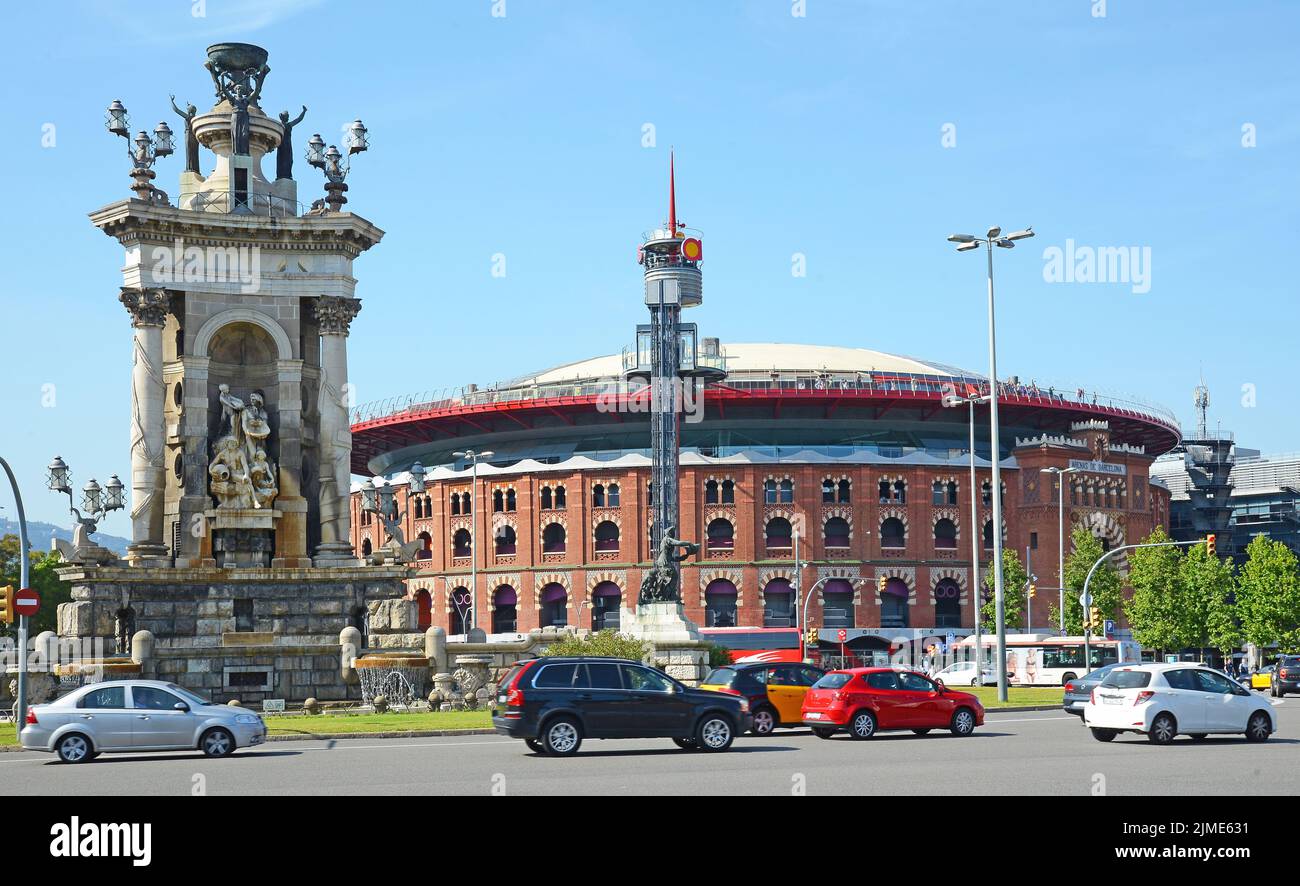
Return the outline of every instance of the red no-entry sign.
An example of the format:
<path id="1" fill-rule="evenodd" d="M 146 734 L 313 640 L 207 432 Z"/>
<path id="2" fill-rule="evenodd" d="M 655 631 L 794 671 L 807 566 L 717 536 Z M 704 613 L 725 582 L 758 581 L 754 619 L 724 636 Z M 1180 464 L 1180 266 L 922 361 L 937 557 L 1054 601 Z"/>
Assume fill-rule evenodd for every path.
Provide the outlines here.
<path id="1" fill-rule="evenodd" d="M 14 595 L 14 610 L 18 615 L 29 616 L 37 614 L 40 608 L 40 596 L 33 588 L 22 588 Z"/>
<path id="2" fill-rule="evenodd" d="M 838 641 L 842 643 L 846 641 L 847 637 L 847 633 L 845 629 L 840 629 L 837 634 Z"/>

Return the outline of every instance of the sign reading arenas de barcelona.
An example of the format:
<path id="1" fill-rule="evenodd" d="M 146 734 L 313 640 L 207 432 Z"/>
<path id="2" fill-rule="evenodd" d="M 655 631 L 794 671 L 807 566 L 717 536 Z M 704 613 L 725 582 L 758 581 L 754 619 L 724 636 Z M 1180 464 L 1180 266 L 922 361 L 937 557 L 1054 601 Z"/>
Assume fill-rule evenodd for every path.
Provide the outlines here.
<path id="1" fill-rule="evenodd" d="M 651 641 L 658 662 L 687 682 L 703 677 L 709 631 L 820 627 L 823 640 L 864 654 L 935 636 L 963 637 L 974 630 L 979 587 L 999 533 L 1003 544 L 1032 556 L 1043 586 L 1055 586 L 1059 481 L 1066 529 L 1083 526 L 1115 547 L 1168 523 L 1168 491 L 1150 480 L 1150 463 L 1180 439 L 1174 417 L 1154 406 L 1000 380 L 1001 452 L 976 445 L 977 486 L 969 483 L 968 411 L 944 401 L 989 393 L 989 378 L 939 363 L 869 349 L 702 338 L 680 312 L 702 306 L 703 241 L 679 221 L 671 171 L 667 220 L 642 240 L 638 254 L 649 319 L 628 348 L 486 387 L 468 385 L 428 401 L 409 398 L 349 409 L 348 336 L 366 334 L 354 264 L 385 232 L 345 207 L 349 164 L 370 145 L 358 119 L 339 148 L 294 132 L 313 116 L 262 109 L 296 104 L 277 94 L 263 48 L 228 42 L 208 48 L 208 109 L 171 98 L 181 123 L 132 137 L 123 103 L 109 106 L 108 130 L 129 141 L 133 196 L 91 212 L 91 223 L 124 247 L 120 299 L 135 337 L 129 408 L 131 544 L 123 560 L 79 534 L 59 574 L 72 585 L 72 599 L 58 608 L 59 636 L 101 642 L 104 654 L 63 668 L 159 678 L 241 701 L 437 696 L 444 703 L 482 704 L 501 669 L 567 630 L 616 629 Z M 174 197 L 155 184 L 154 164 L 178 148 L 186 159 Z M 301 202 L 295 159 L 324 172 L 324 197 Z M 50 488 L 67 490 L 67 466 L 54 459 Z M 1049 594 L 1034 600 L 1033 623 L 1047 624 Z M 1001 491 L 988 482 L 993 458 L 1001 465 Z M 1002 525 L 994 526 L 993 495 L 1001 495 Z M 724 332 L 725 304 L 710 325 Z"/>

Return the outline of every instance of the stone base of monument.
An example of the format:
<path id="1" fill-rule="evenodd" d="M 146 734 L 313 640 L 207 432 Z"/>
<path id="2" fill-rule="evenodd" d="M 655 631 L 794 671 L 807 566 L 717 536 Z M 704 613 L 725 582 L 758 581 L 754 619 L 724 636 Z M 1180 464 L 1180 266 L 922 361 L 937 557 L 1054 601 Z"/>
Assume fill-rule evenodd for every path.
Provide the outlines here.
<path id="1" fill-rule="evenodd" d="M 697 685 L 709 672 L 709 644 L 701 639 L 698 627 L 685 616 L 684 607 L 680 602 L 638 604 L 634 609 L 622 610 L 619 633 L 648 642 L 654 647 L 653 662 L 671 676 L 689 685 Z"/>
<path id="2" fill-rule="evenodd" d="M 59 577 L 71 584 L 71 601 L 58 606 L 58 633 L 61 638 L 101 640 L 105 649 L 113 649 L 119 636 L 151 635 L 150 654 L 142 664 L 146 678 L 170 680 L 220 701 L 235 699 L 252 705 L 271 698 L 292 701 L 360 699 L 360 686 L 345 679 L 339 634 L 351 624 L 365 627 L 360 652 L 392 645 L 399 635 L 418 634 L 415 602 L 404 600 L 406 567 L 328 569 L 220 568 L 156 569 L 117 566 L 105 567 L 74 564 L 58 569 Z"/>

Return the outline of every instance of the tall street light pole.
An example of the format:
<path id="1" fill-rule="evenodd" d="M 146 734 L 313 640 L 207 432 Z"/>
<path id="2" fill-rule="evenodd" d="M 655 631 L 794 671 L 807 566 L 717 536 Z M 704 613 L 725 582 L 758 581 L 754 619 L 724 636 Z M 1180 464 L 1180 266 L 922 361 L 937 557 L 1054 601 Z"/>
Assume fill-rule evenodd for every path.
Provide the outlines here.
<path id="1" fill-rule="evenodd" d="M 965 402 L 969 407 L 969 464 L 970 475 L 969 492 L 971 516 L 970 530 L 972 561 L 972 575 L 970 584 L 974 594 L 975 619 L 976 685 L 982 685 L 984 662 L 982 647 L 982 591 L 979 574 L 980 534 L 978 528 L 978 518 L 975 437 L 975 406 L 989 402 L 991 397 L 972 394 L 962 397 L 951 393 L 942 399 L 943 406 L 951 408 L 959 407 Z"/>
<path id="2" fill-rule="evenodd" d="M 1055 474 L 1058 487 L 1058 573 L 1059 595 L 1059 629 L 1061 636 L 1065 636 L 1065 618 L 1064 614 L 1065 604 L 1064 565 L 1064 522 L 1063 518 L 1064 510 L 1063 498 L 1064 488 L 1064 475 L 1077 472 L 1078 468 L 1065 468 L 1050 467 L 1041 469 L 1041 473 Z"/>
<path id="3" fill-rule="evenodd" d="M 996 626 L 998 653 L 997 671 L 999 701 L 1007 702 L 1008 685 L 1007 681 L 1003 573 L 999 429 L 997 388 L 995 303 L 993 275 L 993 247 L 1014 248 L 1014 241 L 1034 236 L 1030 228 L 1004 236 L 1000 227 L 988 228 L 984 239 L 968 234 L 949 235 L 948 240 L 957 244 L 958 251 L 970 251 L 982 244 L 987 247 L 987 276 L 989 332 L 989 357 L 992 516 L 993 525 Z"/>
<path id="4" fill-rule="evenodd" d="M 21 732 L 25 723 L 27 710 L 28 616 L 20 613 L 19 619 L 17 653 L 18 653 L 17 696 L 15 714 L 15 726 L 16 734 Z M 20 568 L 19 589 L 30 587 L 30 554 L 25 513 L 19 488 L 14 474 L 8 462 L 0 456 L 0 465 L 8 476 L 14 495 L 19 525 Z"/>
<path id="5" fill-rule="evenodd" d="M 477 494 L 477 467 L 480 459 L 487 459 L 494 455 L 494 451 L 483 451 L 466 450 L 453 452 L 454 457 L 470 460 L 471 465 L 471 578 L 469 620 L 466 630 L 466 640 L 470 643 L 470 632 L 476 629 L 477 605 L 477 524 L 479 520 L 480 510 Z"/>

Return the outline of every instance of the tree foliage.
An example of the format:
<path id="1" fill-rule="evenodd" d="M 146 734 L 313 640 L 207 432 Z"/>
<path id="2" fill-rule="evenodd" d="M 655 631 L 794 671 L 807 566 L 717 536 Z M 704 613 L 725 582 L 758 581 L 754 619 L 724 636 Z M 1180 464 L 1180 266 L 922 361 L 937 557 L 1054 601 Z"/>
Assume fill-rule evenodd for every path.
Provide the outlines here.
<path id="1" fill-rule="evenodd" d="M 1300 652 L 1300 566 L 1295 555 L 1285 544 L 1257 535 L 1246 548 L 1247 559 L 1238 576 L 1236 599 L 1236 614 L 1239 619 L 1244 640 L 1262 648 L 1276 643 L 1282 652 Z"/>
<path id="2" fill-rule="evenodd" d="M 40 594 L 41 604 L 40 611 L 29 620 L 29 636 L 33 637 L 42 632 L 55 630 L 57 626 L 57 605 L 71 600 L 71 586 L 58 578 L 54 570 L 62 563 L 54 553 L 32 550 L 30 554 L 30 568 L 29 585 Z M 20 587 L 21 566 L 19 537 L 13 534 L 6 534 L 0 540 L 0 585 L 12 585 L 15 591 Z M 0 625 L 0 632 L 16 637 L 16 624 L 11 626 Z"/>
<path id="3" fill-rule="evenodd" d="M 1181 551 L 1174 547 L 1140 548 L 1130 553 L 1128 582 L 1133 589 L 1133 595 L 1124 606 L 1124 612 L 1136 640 L 1144 647 L 1158 650 L 1177 649 L 1184 645 L 1180 631 L 1179 608 Z M 1143 543 L 1165 543 L 1171 540 L 1162 527 L 1157 527 Z"/>
<path id="4" fill-rule="evenodd" d="M 1203 545 L 1194 545 L 1183 556 L 1179 565 L 1179 582 L 1180 586 L 1178 613 L 1179 632 L 1184 646 L 1200 648 L 1231 649 L 1241 641 L 1232 612 L 1232 604 L 1235 581 L 1234 569 L 1230 561 L 1210 555 Z"/>
<path id="5" fill-rule="evenodd" d="M 1003 577 L 1004 621 L 1007 626 L 1024 626 L 1026 584 L 1028 580 L 1028 575 L 1017 553 L 1013 548 L 1003 547 Z M 993 632 L 996 627 L 995 573 L 991 566 L 986 573 L 984 581 L 984 598 L 981 608 L 982 625 L 986 631 Z"/>
<path id="6" fill-rule="evenodd" d="M 1089 572 L 1106 551 L 1100 540 L 1084 527 L 1075 527 L 1071 536 L 1071 553 L 1066 557 L 1064 575 L 1066 617 L 1065 621 L 1067 635 L 1083 634 L 1083 610 L 1079 599 Z M 1097 568 L 1088 584 L 1088 591 L 1095 607 L 1099 608 L 1103 618 L 1117 619 L 1123 607 L 1123 581 L 1112 558 Z"/>
<path id="7" fill-rule="evenodd" d="M 550 644 L 542 654 L 546 656 L 594 656 L 624 658 L 640 661 L 648 661 L 652 651 L 651 644 L 617 632 L 611 629 L 607 629 L 584 636 L 569 634 Z"/>

